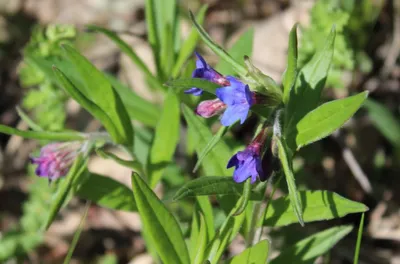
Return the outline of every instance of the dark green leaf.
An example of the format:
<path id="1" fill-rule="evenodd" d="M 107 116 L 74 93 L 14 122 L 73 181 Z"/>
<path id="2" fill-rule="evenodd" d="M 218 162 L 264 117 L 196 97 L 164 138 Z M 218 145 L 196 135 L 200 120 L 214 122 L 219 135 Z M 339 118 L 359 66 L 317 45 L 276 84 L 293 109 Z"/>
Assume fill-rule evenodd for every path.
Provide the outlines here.
<path id="1" fill-rule="evenodd" d="M 297 189 L 294 178 L 292 166 L 292 162 L 291 158 L 287 154 L 288 152 L 285 143 L 281 141 L 278 137 L 274 137 L 278 146 L 278 152 L 279 156 L 285 176 L 289 192 L 290 201 L 294 212 L 299 222 L 302 226 L 304 225 L 302 205 Z"/>
<path id="2" fill-rule="evenodd" d="M 132 182 L 133 192 L 143 225 L 158 253 L 163 263 L 185 264 L 190 263 L 190 260 L 188 252 L 181 230 L 175 218 L 158 198 L 156 195 L 142 179 L 136 174 L 132 174 Z"/>
<path id="3" fill-rule="evenodd" d="M 101 206 L 108 208 L 117 210 L 130 211 L 135 212 L 137 210 L 134 198 L 132 192 L 132 190 L 120 182 L 116 181 L 109 177 L 96 174 L 90 173 L 87 179 L 78 189 L 76 194 L 80 197 L 91 201 Z"/>
<path id="4" fill-rule="evenodd" d="M 65 44 L 63 47 L 68 58 L 74 66 L 84 84 L 84 87 L 77 87 L 81 93 L 100 108 L 109 118 L 115 128 L 109 131 L 114 141 L 117 143 L 125 144 L 129 146 L 133 144 L 133 131 L 131 122 L 121 99 L 102 72 L 101 72 L 83 56 L 73 48 Z"/>
<path id="5" fill-rule="evenodd" d="M 22 136 L 20 137 L 26 138 L 42 140 L 62 141 L 66 141 L 85 140 L 86 136 L 82 133 L 77 132 L 73 131 L 58 132 L 38 131 L 30 131 L 32 130 L 25 131 L 10 127 L 4 125 L 0 125 L 0 133 L 5 133 L 3 134 Z"/>
<path id="6" fill-rule="evenodd" d="M 269 262 L 271 264 L 286 264 L 288 263 L 305 264 L 313 263 L 315 259 L 331 249 L 336 243 L 349 233 L 350 233 L 353 228 L 352 226 L 337 226 L 315 234 L 304 239 L 289 247 L 285 248 L 279 256 Z"/>
<path id="7" fill-rule="evenodd" d="M 160 117 L 159 123 L 157 125 L 149 157 L 149 170 L 150 186 L 154 187 L 162 177 L 165 168 L 171 161 L 175 152 L 175 150 L 179 140 L 180 120 L 180 112 L 178 96 L 170 89 L 164 102 L 163 112 Z"/>
<path id="8" fill-rule="evenodd" d="M 242 252 L 238 255 L 234 256 L 232 259 L 228 260 L 225 264 L 242 264 L 246 263 L 251 264 L 265 264 L 267 261 L 269 249 L 269 244 L 268 240 L 263 240 L 252 246 L 247 248 Z"/>
<path id="9" fill-rule="evenodd" d="M 358 264 L 359 255 L 360 251 L 362 236 L 363 236 L 364 220 L 364 213 L 362 213 L 359 226 L 356 245 L 353 261 L 354 259 L 353 264 Z"/>
<path id="10" fill-rule="evenodd" d="M 339 128 L 359 109 L 368 96 L 368 90 L 362 93 L 342 99 L 335 100 L 322 105 L 305 115 L 298 123 L 296 127 L 297 132 L 296 139 L 297 148 L 300 148 L 327 136 Z"/>
<path id="11" fill-rule="evenodd" d="M 358 213 L 367 211 L 369 209 L 363 204 L 349 200 L 333 192 L 325 191 L 300 191 L 299 194 L 303 207 L 303 218 L 304 222 L 308 222 L 328 220 L 336 218 L 340 218 L 352 213 Z M 265 219 L 264 224 L 270 226 L 284 226 L 298 222 L 297 217 L 293 210 L 289 196 L 285 196 L 271 201 Z"/>
<path id="12" fill-rule="evenodd" d="M 289 99 L 290 93 L 290 92 L 295 82 L 297 75 L 297 58 L 298 54 L 297 43 L 297 24 L 295 24 L 292 28 L 289 35 L 288 53 L 287 58 L 287 67 L 285 71 L 282 79 L 284 80 L 282 82 L 283 84 L 284 89 L 283 100 L 286 105 Z"/>

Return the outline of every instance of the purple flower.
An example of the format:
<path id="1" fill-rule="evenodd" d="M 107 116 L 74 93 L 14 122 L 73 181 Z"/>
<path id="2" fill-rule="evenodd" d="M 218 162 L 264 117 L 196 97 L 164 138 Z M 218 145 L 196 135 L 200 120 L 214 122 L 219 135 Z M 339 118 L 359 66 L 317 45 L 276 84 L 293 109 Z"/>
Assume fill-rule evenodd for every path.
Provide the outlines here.
<path id="1" fill-rule="evenodd" d="M 35 172 L 39 177 L 44 177 L 48 178 L 50 182 L 59 178 L 66 175 L 75 158 L 78 153 L 78 151 L 80 144 L 76 142 L 66 143 L 58 143 L 49 144 L 41 148 L 40 156 L 35 158 L 31 158 L 31 162 L 38 165 Z"/>
<path id="2" fill-rule="evenodd" d="M 219 99 L 216 99 L 212 100 L 207 100 L 200 102 L 195 111 L 197 115 L 207 118 L 214 116 L 220 113 L 225 109 L 226 109 L 226 104 L 225 104 L 221 101 Z"/>
<path id="3" fill-rule="evenodd" d="M 267 129 L 260 130 L 260 132 L 252 142 L 248 145 L 244 151 L 239 151 L 228 161 L 227 168 L 235 166 L 235 170 L 233 176 L 234 181 L 238 183 L 244 182 L 246 180 L 251 176 L 251 183 L 254 183 L 258 177 L 262 180 L 266 179 L 262 165 L 261 157 L 262 149 L 267 137 Z"/>
<path id="4" fill-rule="evenodd" d="M 249 86 L 241 82 L 235 78 L 231 76 L 227 76 L 227 80 L 231 83 L 229 86 L 219 88 L 216 90 L 216 94 L 219 99 L 227 105 L 227 108 L 222 117 L 221 122 L 223 126 L 229 126 L 233 124 L 238 120 L 240 120 L 240 124 L 243 124 L 248 114 L 250 108 L 254 103 L 253 97 L 253 93 L 250 91 Z"/>
<path id="5" fill-rule="evenodd" d="M 225 86 L 229 85 L 229 81 L 223 76 L 212 68 L 211 66 L 207 64 L 203 57 L 196 52 L 195 53 L 196 57 L 197 55 L 196 68 L 192 74 L 192 78 L 199 78 L 207 80 L 222 85 L 220 86 Z M 199 88 L 193 87 L 185 91 L 185 93 L 190 94 L 192 94 L 196 96 L 200 96 L 203 92 L 203 90 Z"/>

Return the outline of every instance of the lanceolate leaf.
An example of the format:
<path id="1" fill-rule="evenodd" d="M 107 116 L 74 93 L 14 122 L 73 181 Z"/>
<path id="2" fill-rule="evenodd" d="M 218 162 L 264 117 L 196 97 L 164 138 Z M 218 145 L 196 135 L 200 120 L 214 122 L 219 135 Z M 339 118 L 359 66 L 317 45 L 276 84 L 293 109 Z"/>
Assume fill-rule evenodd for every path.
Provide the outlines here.
<path id="1" fill-rule="evenodd" d="M 193 53 L 198 41 L 199 37 L 199 35 L 196 29 L 192 28 L 189 34 L 189 35 L 184 42 L 181 48 L 176 62 L 174 67 L 172 71 L 172 77 L 175 78 L 178 76 L 181 71 L 183 66 L 186 61 Z M 204 20 L 207 9 L 207 5 L 203 5 L 200 9 L 196 17 L 196 21 L 197 20 L 199 24 L 202 24 Z"/>
<path id="2" fill-rule="evenodd" d="M 329 250 L 340 240 L 349 233 L 350 233 L 353 228 L 352 226 L 337 226 L 315 234 L 304 239 L 298 242 L 294 245 L 287 248 L 277 257 L 268 263 L 273 264 L 284 264 L 289 263 L 304 264 L 313 263 L 316 258 L 322 255 Z"/>
<path id="3" fill-rule="evenodd" d="M 290 92 L 295 82 L 297 75 L 298 70 L 297 67 L 297 57 L 298 53 L 297 46 L 297 24 L 295 24 L 292 28 L 289 35 L 288 53 L 287 58 L 287 67 L 285 71 L 282 79 L 284 89 L 283 100 L 286 105 L 289 99 L 290 93 Z"/>
<path id="4" fill-rule="evenodd" d="M 349 200 L 333 192 L 325 191 L 299 191 L 299 195 L 303 206 L 303 219 L 305 223 L 310 222 L 328 220 L 336 218 L 340 218 L 352 213 L 359 213 L 367 211 L 368 207 L 363 204 Z M 267 214 L 264 221 L 264 225 L 277 227 L 297 223 L 298 221 L 297 217 L 293 210 L 289 196 L 285 196 L 274 200 L 270 201 L 270 205 L 268 208 Z"/>
<path id="5" fill-rule="evenodd" d="M 246 263 L 253 264 L 265 264 L 267 261 L 269 250 L 269 244 L 268 240 L 263 240 L 252 246 L 247 248 L 242 252 L 238 255 L 235 256 L 231 259 L 224 263 L 226 264 L 242 264 Z"/>
<path id="6" fill-rule="evenodd" d="M 175 93 L 170 89 L 164 102 L 163 112 L 157 125 L 150 153 L 149 162 L 149 166 L 150 186 L 154 187 L 161 178 L 165 168 L 172 159 L 175 152 L 176 147 L 179 140 L 180 118 L 179 100 Z"/>
<path id="7" fill-rule="evenodd" d="M 80 197 L 91 201 L 101 206 L 108 208 L 117 210 L 130 211 L 135 212 L 137 210 L 134 198 L 131 189 L 121 183 L 116 181 L 109 177 L 90 173 L 87 179 L 79 188 L 76 194 Z"/>
<path id="8" fill-rule="evenodd" d="M 368 91 L 352 96 L 346 98 L 333 101 L 324 104 L 305 115 L 298 123 L 296 127 L 297 134 L 296 137 L 296 143 L 298 148 L 316 141 L 327 136 L 343 125 L 361 106 L 368 96 Z"/>
<path id="9" fill-rule="evenodd" d="M 231 153 L 229 149 L 224 140 L 221 139 L 218 144 L 214 147 L 204 159 L 203 164 L 203 168 L 206 176 L 231 176 L 231 169 L 228 170 L 226 167 L 228 161 L 231 157 Z M 183 105 L 183 112 L 185 119 L 188 124 L 189 129 L 193 130 L 195 132 L 193 134 L 196 138 L 197 143 L 195 148 L 198 156 L 208 143 L 210 140 L 211 142 L 213 136 L 208 126 L 197 116 L 193 112 L 189 107 Z"/>
<path id="10" fill-rule="evenodd" d="M 84 85 L 79 87 L 75 85 L 78 90 L 89 100 L 99 107 L 109 118 L 116 129 L 109 132 L 116 143 L 125 144 L 129 146 L 133 144 L 133 131 L 130 119 L 123 104 L 121 99 L 102 72 L 101 72 L 83 56 L 78 53 L 75 49 L 65 44 L 63 47 L 68 58 L 74 66 Z M 73 83 L 73 79 L 69 78 Z"/>
<path id="11" fill-rule="evenodd" d="M 335 35 L 335 29 L 333 27 L 325 43 L 324 47 L 315 54 L 312 58 L 300 71 L 296 80 L 296 84 L 290 93 L 290 99 L 288 102 L 284 125 L 285 129 L 285 134 L 287 135 L 291 134 L 297 123 L 301 119 L 310 111 L 318 105 L 320 98 L 321 92 L 324 86 L 330 66 L 333 54 Z M 287 138 L 289 147 L 293 149 L 295 142 L 291 138 Z"/>
<path id="12" fill-rule="evenodd" d="M 132 174 L 132 182 L 133 192 L 140 216 L 144 227 L 156 249 L 163 263 L 185 264 L 190 263 L 190 260 L 187 248 L 180 228 L 175 218 L 158 198 L 156 195 L 142 179 L 136 174 Z"/>
<path id="13" fill-rule="evenodd" d="M 300 198 L 298 194 L 293 173 L 292 167 L 292 163 L 291 159 L 287 154 L 288 152 L 285 143 L 281 141 L 278 137 L 274 137 L 277 143 L 278 147 L 278 152 L 279 156 L 285 176 L 289 192 L 290 201 L 294 212 L 300 224 L 304 225 L 302 205 Z"/>
<path id="14" fill-rule="evenodd" d="M 244 76 L 246 75 L 247 71 L 242 65 L 233 58 L 221 47 L 215 43 L 204 29 L 199 24 L 194 17 L 194 15 L 190 12 L 189 12 L 191 20 L 198 31 L 202 39 L 219 57 L 229 63 L 239 75 Z"/>

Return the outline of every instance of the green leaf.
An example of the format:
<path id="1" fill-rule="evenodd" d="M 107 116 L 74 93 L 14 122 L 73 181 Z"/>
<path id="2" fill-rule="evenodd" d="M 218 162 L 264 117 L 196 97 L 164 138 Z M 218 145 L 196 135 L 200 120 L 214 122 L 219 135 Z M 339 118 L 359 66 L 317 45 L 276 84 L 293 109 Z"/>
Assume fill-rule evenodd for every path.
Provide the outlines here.
<path id="1" fill-rule="evenodd" d="M 242 252 L 238 255 L 235 256 L 226 262 L 225 264 L 242 264 L 246 263 L 253 264 L 265 264 L 267 261 L 269 249 L 269 244 L 268 240 L 263 240 L 252 246 L 247 248 Z"/>
<path id="2" fill-rule="evenodd" d="M 281 141 L 278 137 L 274 137 L 278 146 L 278 153 L 282 166 L 285 176 L 288 188 L 290 200 L 293 210 L 300 224 L 304 227 L 304 222 L 302 214 L 303 214 L 302 208 L 302 204 L 299 196 L 297 190 L 293 173 L 292 166 L 292 162 L 291 158 L 287 154 L 287 148 L 284 142 Z"/>
<path id="3" fill-rule="evenodd" d="M 248 30 L 243 33 L 240 37 L 232 46 L 228 51 L 229 55 L 235 60 L 240 63 L 243 67 L 245 66 L 243 58 L 246 56 L 250 57 L 252 56 L 253 46 L 254 32 L 254 28 L 249 28 Z M 215 67 L 217 70 L 225 75 L 232 75 L 235 73 L 234 72 L 231 65 L 225 60 L 220 60 L 216 67 Z"/>
<path id="4" fill-rule="evenodd" d="M 199 229 L 198 235 L 195 237 L 191 237 L 191 242 L 192 242 L 194 246 L 192 247 L 191 256 L 191 262 L 189 263 L 198 264 L 202 264 L 202 260 L 204 259 L 204 254 L 205 252 L 208 239 L 207 236 L 207 227 L 203 215 L 200 214 L 199 217 L 200 220 Z"/>
<path id="5" fill-rule="evenodd" d="M 204 217 L 205 221 L 205 224 L 207 228 L 208 239 L 212 239 L 213 238 L 215 234 L 214 223 L 214 215 L 212 206 L 210 201 L 208 197 L 201 196 L 197 196 L 196 199 L 197 202 L 196 205 L 200 209 L 196 211 L 201 212 Z"/>
<path id="6" fill-rule="evenodd" d="M 108 116 L 115 128 L 109 131 L 113 139 L 116 143 L 125 144 L 129 146 L 133 144 L 133 130 L 130 119 L 123 104 L 121 99 L 102 72 L 99 71 L 96 67 L 69 45 L 62 45 L 68 58 L 74 66 L 84 84 L 84 87 L 77 87 L 87 98 L 103 110 L 104 113 Z"/>
<path id="7" fill-rule="evenodd" d="M 132 192 L 132 190 L 125 185 L 109 177 L 96 174 L 90 173 L 87 179 L 79 188 L 76 194 L 80 197 L 92 201 L 100 206 L 112 209 L 119 210 L 127 211 L 136 212 L 137 210 L 136 204 Z"/>
<path id="8" fill-rule="evenodd" d="M 202 162 L 207 155 L 217 144 L 226 133 L 229 129 L 230 127 L 221 126 L 219 130 L 218 131 L 207 144 L 198 156 L 198 159 L 193 170 L 193 172 L 196 172 L 200 166 Z"/>
<path id="9" fill-rule="evenodd" d="M 332 101 L 322 105 L 305 115 L 298 123 L 296 127 L 297 129 L 296 142 L 298 149 L 306 145 L 321 139 L 329 135 L 342 126 L 361 106 L 368 96 L 368 91 L 367 91 L 345 98 Z"/>
<path id="10" fill-rule="evenodd" d="M 242 64 L 237 61 L 231 56 L 221 47 L 214 42 L 208 34 L 196 20 L 193 14 L 190 10 L 189 12 L 190 18 L 193 24 L 199 32 L 200 36 L 204 42 L 208 45 L 210 49 L 214 51 L 220 58 L 224 60 L 240 75 L 244 77 L 245 76 L 247 72 L 246 68 L 242 66 Z"/>
<path id="11" fill-rule="evenodd" d="M 43 128 L 34 121 L 18 106 L 17 105 L 16 110 L 20 118 L 27 123 L 27 124 L 32 130 L 37 131 L 43 131 Z"/>
<path id="12" fill-rule="evenodd" d="M 284 264 L 289 263 L 304 264 L 313 263 L 317 257 L 322 255 L 329 250 L 340 240 L 349 233 L 350 233 L 353 228 L 352 226 L 337 226 L 339 227 L 334 227 L 321 232 L 319 232 L 302 240 L 291 246 L 286 248 L 279 256 L 269 262 L 271 264 Z"/>
<path id="13" fill-rule="evenodd" d="M 121 82 L 116 78 L 112 75 L 106 74 L 106 78 L 112 85 L 121 98 L 129 115 L 131 119 L 140 121 L 142 123 L 151 127 L 155 127 L 157 125 L 158 119 L 161 113 L 160 109 L 152 103 L 146 100 L 138 95 L 130 88 Z"/>
<path id="14" fill-rule="evenodd" d="M 282 81 L 284 89 L 283 98 L 284 103 L 287 104 L 290 94 L 292 88 L 295 83 L 298 71 L 297 66 L 298 49 L 297 48 L 297 25 L 299 24 L 295 24 L 292 28 L 289 35 L 288 53 L 287 58 L 287 67 L 283 75 Z"/>
<path id="15" fill-rule="evenodd" d="M 389 141 L 394 145 L 400 147 L 400 121 L 396 119 L 392 112 L 382 104 L 375 101 L 371 99 L 367 99 L 364 104 L 364 106 L 368 111 L 369 116 L 371 121 L 387 140 Z"/>
<path id="16" fill-rule="evenodd" d="M 25 138 L 42 140 L 63 141 L 68 141 L 83 140 L 87 139 L 86 135 L 82 133 L 73 131 L 58 132 L 38 131 L 30 131 L 32 130 L 25 131 L 10 127 L 4 125 L 0 125 L 0 133 L 2 133 L 10 135 L 16 135 Z"/>
<path id="17" fill-rule="evenodd" d="M 166 86 L 176 89 L 175 93 L 178 93 L 184 90 L 194 87 L 200 88 L 210 93 L 215 95 L 216 89 L 221 87 L 221 85 L 202 79 L 198 78 L 186 78 L 182 79 L 172 80 L 165 83 Z"/>
<path id="18" fill-rule="evenodd" d="M 78 155 L 75 160 L 67 175 L 63 178 L 59 180 L 59 184 L 56 192 L 53 197 L 49 211 L 49 215 L 46 222 L 44 226 L 44 230 L 48 229 L 55 218 L 57 214 L 61 208 L 66 202 L 71 195 L 75 192 L 73 187 L 77 185 L 83 181 L 80 178 L 84 175 L 86 170 L 87 160 L 83 159 L 82 155 Z"/>
<path id="19" fill-rule="evenodd" d="M 163 263 L 185 264 L 190 263 L 190 260 L 188 252 L 182 233 L 177 221 L 155 194 L 137 174 L 132 174 L 132 182 L 133 192 L 144 228 L 148 234 L 158 253 Z"/>
<path id="20" fill-rule="evenodd" d="M 319 102 L 322 90 L 326 80 L 332 59 L 334 47 L 335 33 L 335 28 L 333 27 L 327 39 L 323 48 L 317 52 L 307 64 L 300 70 L 294 89 L 291 89 L 290 96 L 287 107 L 285 118 L 285 134 L 288 135 L 295 129 L 297 122 L 303 118 L 306 114 L 317 106 Z M 288 138 L 288 144 L 291 149 L 296 149 L 293 145 L 295 142 Z"/>
<path id="21" fill-rule="evenodd" d="M 206 176 L 231 176 L 232 169 L 227 169 L 226 165 L 232 155 L 226 143 L 221 139 L 205 158 L 202 166 L 204 170 Z M 207 146 L 208 142 L 212 140 L 213 136 L 208 126 L 197 116 L 193 112 L 190 108 L 184 105 L 182 110 L 186 121 L 188 125 L 189 129 L 193 131 L 193 135 L 197 143 L 195 147 L 198 155 L 200 155 L 203 149 Z"/>
<path id="22" fill-rule="evenodd" d="M 179 74 L 181 71 L 184 64 L 188 58 L 192 55 L 197 44 L 199 38 L 199 34 L 195 28 L 192 28 L 189 34 L 189 35 L 184 42 L 181 48 L 176 62 L 173 68 L 172 73 L 172 78 L 176 78 Z M 203 5 L 200 9 L 196 17 L 196 21 L 197 20 L 199 24 L 202 24 L 204 20 L 207 9 L 207 5 Z"/>
<path id="23" fill-rule="evenodd" d="M 116 155 L 110 152 L 105 151 L 101 149 L 96 149 L 96 154 L 104 159 L 111 159 L 115 161 L 117 163 L 121 165 L 131 169 L 137 172 L 142 173 L 143 171 L 143 167 L 141 163 L 139 161 L 135 160 L 127 160 L 120 158 Z"/>
<path id="24" fill-rule="evenodd" d="M 90 30 L 95 31 L 103 34 L 109 38 L 111 40 L 118 46 L 120 50 L 128 56 L 145 75 L 153 85 L 156 85 L 161 86 L 161 84 L 159 80 L 153 75 L 147 66 L 142 60 L 136 53 L 131 46 L 124 41 L 116 34 L 112 31 L 98 26 L 93 25 L 89 25 L 87 26 L 88 30 Z"/>
<path id="25" fill-rule="evenodd" d="M 303 205 L 303 218 L 304 222 L 323 221 L 338 218 L 340 218 L 352 213 L 358 213 L 365 212 L 369 209 L 364 204 L 349 200 L 333 192 L 325 191 L 299 191 L 299 195 Z M 293 210 L 289 196 L 285 196 L 274 200 L 271 199 L 269 208 L 265 217 L 264 225 L 277 227 L 280 226 L 284 226 L 298 222 L 297 217 Z"/>
<path id="26" fill-rule="evenodd" d="M 237 216 L 243 213 L 249 203 L 249 202 L 251 195 L 251 189 L 252 187 L 250 178 L 248 178 L 244 183 L 242 197 L 241 195 L 242 199 L 240 199 L 241 203 L 237 205 L 237 210 L 238 211 L 234 212 L 233 216 Z"/>
<path id="27" fill-rule="evenodd" d="M 116 127 L 115 127 L 113 122 L 107 114 L 96 104 L 87 98 L 71 81 L 62 71 L 55 67 L 53 67 L 54 72 L 59 81 L 62 85 L 68 94 L 75 100 L 84 108 L 100 121 L 108 131 L 111 137 L 115 140 L 119 140 L 120 137 Z"/>
<path id="28" fill-rule="evenodd" d="M 180 120 L 180 112 L 178 96 L 170 89 L 164 102 L 163 112 L 160 117 L 159 123 L 157 125 L 149 157 L 149 170 L 150 186 L 154 187 L 162 177 L 165 168 L 171 161 L 175 152 L 175 150 L 179 140 Z"/>

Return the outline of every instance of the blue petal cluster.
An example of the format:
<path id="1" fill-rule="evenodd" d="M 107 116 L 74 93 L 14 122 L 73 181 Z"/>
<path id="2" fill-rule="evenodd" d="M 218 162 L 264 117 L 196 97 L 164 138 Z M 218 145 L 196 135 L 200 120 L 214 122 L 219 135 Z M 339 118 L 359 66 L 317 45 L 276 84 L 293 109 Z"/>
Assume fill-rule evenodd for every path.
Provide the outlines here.
<path id="1" fill-rule="evenodd" d="M 259 148 L 252 146 L 254 145 L 249 145 L 244 151 L 240 151 L 231 158 L 228 163 L 227 168 L 235 166 L 235 170 L 233 176 L 234 181 L 238 183 L 244 182 L 246 180 L 251 176 L 251 183 L 254 183 L 257 179 L 258 176 L 263 178 L 263 172 L 262 168 Z"/>
<path id="2" fill-rule="evenodd" d="M 224 113 L 221 120 L 222 125 L 229 126 L 233 124 L 238 120 L 240 120 L 240 124 L 243 124 L 247 117 L 251 106 L 253 105 L 252 93 L 249 88 L 249 86 L 241 82 L 235 78 L 231 76 L 227 76 L 227 80 L 230 82 L 229 86 L 218 88 L 216 92 L 217 97 L 224 103 L 228 106 Z"/>

